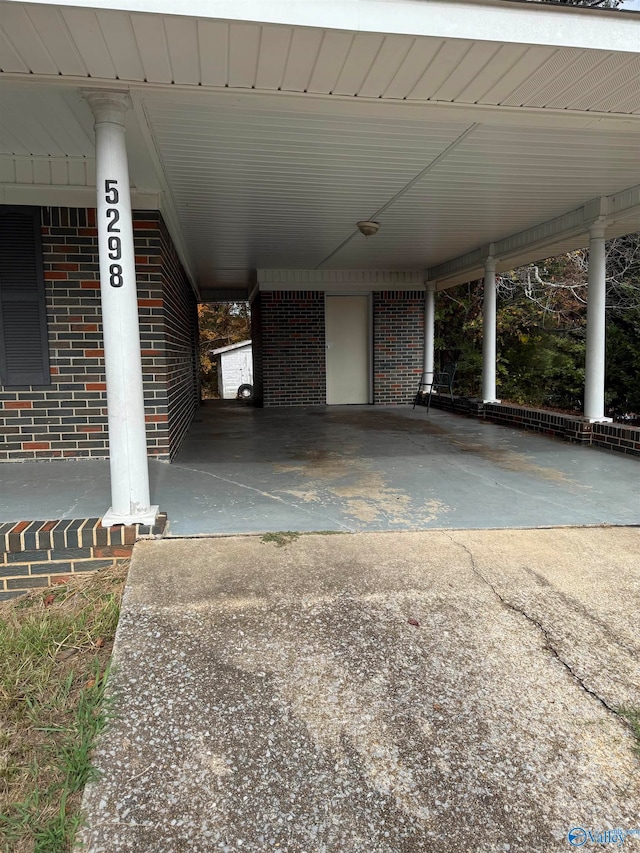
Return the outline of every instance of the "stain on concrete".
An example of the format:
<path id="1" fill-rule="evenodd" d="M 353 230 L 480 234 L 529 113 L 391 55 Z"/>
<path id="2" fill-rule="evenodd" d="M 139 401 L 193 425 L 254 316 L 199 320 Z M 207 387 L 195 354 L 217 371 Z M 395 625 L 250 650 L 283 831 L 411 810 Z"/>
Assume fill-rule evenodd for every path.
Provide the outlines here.
<path id="1" fill-rule="evenodd" d="M 341 408 L 334 408 L 321 411 L 310 410 L 313 417 L 319 417 L 333 424 L 351 427 L 360 431 L 376 432 L 425 433 L 436 435 L 447 435 L 449 431 L 441 425 L 436 423 L 428 417 L 408 419 L 404 413 L 385 410 L 374 410 L 362 408 L 345 409 Z"/>
<path id="2" fill-rule="evenodd" d="M 488 447 L 484 444 L 467 442 L 456 439 L 452 439 L 453 446 L 463 453 L 470 453 L 481 457 L 503 469 L 520 473 L 532 474 L 539 477 L 556 482 L 568 483 L 569 479 L 568 475 L 559 469 L 542 466 L 534 462 L 524 454 L 505 448 Z"/>
<path id="3" fill-rule="evenodd" d="M 352 443 L 345 445 L 342 452 L 315 449 L 299 450 L 292 453 L 292 459 L 299 461 L 273 466 L 276 473 L 297 475 L 304 480 L 304 488 L 282 488 L 283 493 L 298 497 L 305 502 L 331 502 L 341 498 L 344 513 L 351 519 L 364 524 L 370 524 L 384 519 L 388 525 L 409 525 L 415 518 L 424 523 L 434 520 L 449 509 L 442 501 L 431 499 L 422 504 L 416 504 L 410 495 L 397 488 L 390 487 L 380 471 L 376 470 L 374 462 L 363 455 L 361 445 Z"/>

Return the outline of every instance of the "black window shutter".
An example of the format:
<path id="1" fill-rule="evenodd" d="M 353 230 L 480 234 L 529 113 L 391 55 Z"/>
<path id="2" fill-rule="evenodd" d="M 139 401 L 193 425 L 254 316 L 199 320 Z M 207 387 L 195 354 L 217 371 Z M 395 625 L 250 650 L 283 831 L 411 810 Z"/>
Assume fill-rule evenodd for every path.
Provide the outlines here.
<path id="1" fill-rule="evenodd" d="M 40 207 L 0 206 L 0 384 L 5 386 L 38 385 L 50 384 L 46 314 L 40 223 Z"/>

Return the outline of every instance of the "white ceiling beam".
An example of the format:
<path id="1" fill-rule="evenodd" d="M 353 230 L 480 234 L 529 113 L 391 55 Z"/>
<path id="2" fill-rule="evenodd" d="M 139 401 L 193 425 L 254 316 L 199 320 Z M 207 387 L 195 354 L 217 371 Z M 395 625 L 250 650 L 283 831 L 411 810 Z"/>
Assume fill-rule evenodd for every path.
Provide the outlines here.
<path id="1" fill-rule="evenodd" d="M 569 244 L 578 249 L 587 244 L 589 227 L 598 219 L 604 221 L 606 227 L 615 231 L 616 235 L 633 232 L 640 229 L 640 184 L 607 197 L 592 199 L 580 207 L 530 228 L 494 242 L 492 253 L 486 245 L 427 270 L 427 280 L 436 282 L 438 291 L 483 276 L 485 258 L 491 253 L 496 259 L 498 271 L 504 271 L 528 262 L 553 255 L 551 249 L 559 244 Z"/>
<path id="2" fill-rule="evenodd" d="M 0 184 L 0 204 L 43 206 L 80 207 L 96 207 L 96 187 L 83 187 L 63 185 L 35 184 Z M 161 193 L 131 189 L 132 210 L 161 210 Z"/>
<path id="3" fill-rule="evenodd" d="M 311 289 L 326 290 L 339 285 L 342 291 L 346 286 L 350 289 L 383 290 L 391 288 L 406 290 L 422 289 L 424 282 L 424 273 L 420 270 L 386 270 L 366 269 L 362 270 L 350 269 L 341 270 L 297 269 L 257 269 L 256 274 L 258 290 L 307 290 Z"/>
<path id="4" fill-rule="evenodd" d="M 184 99 L 184 103 L 213 108 L 217 106 L 251 110 L 280 111 L 284 110 L 306 114 L 399 119 L 487 124 L 518 127 L 522 126 L 595 130 L 607 132 L 640 132 L 640 113 L 622 114 L 520 106 L 450 103 L 373 98 L 266 90 L 196 86 L 184 84 L 162 84 L 119 81 L 80 77 L 65 77 L 4 72 L 1 76 L 3 81 L 38 86 L 46 85 L 73 89 L 86 88 L 89 84 L 91 89 L 106 88 L 128 91 L 132 98 L 171 93 L 172 98 Z"/>
<path id="5" fill-rule="evenodd" d="M 604 50 L 637 52 L 640 22 L 635 14 L 604 10 L 510 2 L 502 0 L 386 0 L 297 0 L 179 0 L 91 0 L 68 0 L 63 4 L 50 0 L 21 0 L 20 5 L 34 4 L 106 10 L 117 10 L 221 20 L 264 23 L 360 32 L 495 41 L 497 33 L 504 42 Z M 7 0 L 17 4 L 19 0 Z"/>

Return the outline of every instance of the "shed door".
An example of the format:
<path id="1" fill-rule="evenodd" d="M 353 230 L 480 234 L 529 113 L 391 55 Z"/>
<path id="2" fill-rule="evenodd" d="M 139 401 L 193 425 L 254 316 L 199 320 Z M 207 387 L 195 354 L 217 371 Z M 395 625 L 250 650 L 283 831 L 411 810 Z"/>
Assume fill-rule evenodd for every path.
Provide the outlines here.
<path id="1" fill-rule="evenodd" d="M 369 353 L 370 349 L 369 336 L 369 297 L 365 296 L 326 296 L 326 365 L 327 403 L 331 405 L 344 404 L 367 404 L 369 400 Z"/>

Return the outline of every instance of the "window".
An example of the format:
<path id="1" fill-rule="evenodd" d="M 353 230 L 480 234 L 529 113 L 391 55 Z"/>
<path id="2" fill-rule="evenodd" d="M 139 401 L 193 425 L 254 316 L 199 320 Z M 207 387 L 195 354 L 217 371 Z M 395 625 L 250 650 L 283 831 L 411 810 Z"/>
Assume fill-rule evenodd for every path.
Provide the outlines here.
<path id="1" fill-rule="evenodd" d="M 40 224 L 40 208 L 21 206 L 0 206 L 0 384 L 6 387 L 29 385 L 50 385 L 46 315 Z"/>

